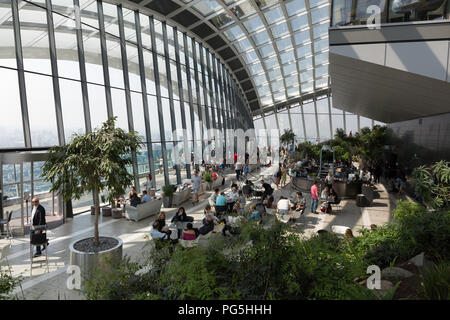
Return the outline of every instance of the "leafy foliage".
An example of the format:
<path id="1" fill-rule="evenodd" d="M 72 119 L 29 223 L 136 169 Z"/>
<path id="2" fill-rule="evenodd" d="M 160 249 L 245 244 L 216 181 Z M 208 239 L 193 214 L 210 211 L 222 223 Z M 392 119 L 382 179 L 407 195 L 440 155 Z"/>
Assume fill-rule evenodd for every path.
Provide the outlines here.
<path id="1" fill-rule="evenodd" d="M 280 143 L 288 145 L 286 144 L 294 143 L 295 141 L 295 134 L 292 129 L 285 129 L 283 134 L 280 137 Z"/>
<path id="2" fill-rule="evenodd" d="M 21 277 L 14 278 L 12 277 L 7 273 L 2 271 L 0 274 L 0 300 L 5 300 L 14 299 L 18 298 L 11 295 L 12 291 L 21 283 L 22 279 Z"/>
<path id="3" fill-rule="evenodd" d="M 402 262 L 423 251 L 430 260 L 435 260 L 439 257 L 446 258 L 450 251 L 450 220 L 448 212 L 429 213 L 419 205 L 400 201 L 395 211 L 395 221 L 373 230 L 361 230 L 362 235 L 352 239 L 343 239 L 331 233 L 318 234 L 306 240 L 291 232 L 287 224 L 275 221 L 270 225 L 245 221 L 241 222 L 241 234 L 237 237 L 211 237 L 207 245 L 187 249 L 157 242 L 157 249 L 148 254 L 148 258 L 138 265 L 128 261 L 113 278 L 106 280 L 90 280 L 87 293 L 89 298 L 114 299 L 379 299 L 392 299 L 400 283 L 382 296 L 378 295 L 359 284 L 355 279 L 366 277 L 367 266 L 375 264 L 383 268 L 397 262 Z M 428 290 L 427 297 L 435 297 L 437 293 L 431 293 L 432 283 L 439 283 L 439 296 L 443 298 L 442 288 L 448 278 L 443 267 L 423 281 Z M 143 266 L 151 266 L 150 271 L 140 275 L 135 275 L 136 270 Z"/>
<path id="4" fill-rule="evenodd" d="M 110 202 L 113 197 L 125 193 L 126 188 L 132 184 L 133 176 L 126 168 L 132 165 L 131 155 L 142 145 L 143 138 L 139 136 L 134 132 L 126 132 L 120 128 L 115 127 L 116 116 L 109 119 L 93 132 L 82 134 L 74 134 L 70 142 L 63 146 L 56 146 L 49 149 L 48 160 L 44 163 L 42 175 L 45 181 L 50 182 L 52 186 L 50 190 L 59 193 L 67 200 L 74 198 L 78 199 L 86 193 L 94 193 L 94 205 L 96 209 L 95 243 L 98 243 L 98 235 L 99 193 L 108 193 Z"/>
<path id="5" fill-rule="evenodd" d="M 450 300 L 450 261 L 442 261 L 437 264 L 433 264 L 430 266 L 425 268 L 422 277 L 420 294 L 424 299 L 437 300 Z"/>
<path id="6" fill-rule="evenodd" d="M 162 187 L 162 189 L 164 196 L 168 197 L 172 197 L 174 193 L 174 186 L 172 185 L 166 185 Z"/>
<path id="7" fill-rule="evenodd" d="M 432 208 L 436 210 L 448 208 L 450 205 L 450 167 L 448 161 L 442 160 L 429 167 L 423 165 L 414 169 L 413 173 L 413 177 L 415 185 L 415 191 L 422 199 L 422 200 Z"/>

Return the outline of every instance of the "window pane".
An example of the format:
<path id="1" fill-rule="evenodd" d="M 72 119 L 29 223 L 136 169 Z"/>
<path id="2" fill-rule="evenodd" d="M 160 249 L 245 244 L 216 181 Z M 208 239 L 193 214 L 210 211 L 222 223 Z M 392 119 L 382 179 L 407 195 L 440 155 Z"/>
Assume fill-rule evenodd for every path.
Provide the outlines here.
<path id="1" fill-rule="evenodd" d="M 52 146 L 58 144 L 58 140 L 54 102 L 52 78 L 47 76 L 42 76 L 34 74 L 25 73 L 25 80 L 27 91 L 27 100 L 30 123 L 30 127 L 33 147 L 44 146 Z"/>
<path id="2" fill-rule="evenodd" d="M 2 89 L 2 102 L 0 105 L 0 113 L 3 115 L 8 115 L 8 121 L 0 121 L 0 147 L 24 147 L 24 142 L 22 122 L 22 117 L 20 104 L 18 80 L 17 71 L 0 68 L 0 86 Z"/>

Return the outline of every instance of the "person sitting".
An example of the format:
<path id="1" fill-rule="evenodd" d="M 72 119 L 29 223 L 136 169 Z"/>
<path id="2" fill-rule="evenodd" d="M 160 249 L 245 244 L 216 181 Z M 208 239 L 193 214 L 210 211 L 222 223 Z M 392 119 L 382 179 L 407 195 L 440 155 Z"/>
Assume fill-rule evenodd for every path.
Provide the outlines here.
<path id="1" fill-rule="evenodd" d="M 192 224 L 193 223 L 188 223 L 186 226 L 186 230 L 183 232 L 182 239 L 185 240 L 195 240 L 197 236 Z"/>
<path id="2" fill-rule="evenodd" d="M 152 201 L 151 197 L 148 195 L 147 190 L 143 190 L 143 195 L 141 201 L 141 203 L 146 203 Z"/>
<path id="3" fill-rule="evenodd" d="M 203 226 L 198 229 L 199 234 L 204 235 L 205 235 L 210 232 L 214 229 L 214 225 L 213 218 L 209 216 L 206 216 L 204 220 L 204 222 Z"/>
<path id="4" fill-rule="evenodd" d="M 219 215 L 225 212 L 226 211 L 227 199 L 224 192 L 221 192 L 219 196 L 217 197 L 216 202 L 216 214 Z"/>
<path id="5" fill-rule="evenodd" d="M 267 209 L 271 209 L 275 206 L 273 206 L 274 198 L 273 196 L 263 196 L 263 201 L 262 201 L 264 205 Z"/>
<path id="6" fill-rule="evenodd" d="M 262 194 L 268 196 L 272 195 L 274 190 L 269 183 L 267 183 L 263 180 L 261 180 L 262 186 L 264 189 L 264 193 Z"/>
<path id="7" fill-rule="evenodd" d="M 208 216 L 212 217 L 214 222 L 217 223 L 219 223 L 219 220 L 215 215 L 212 209 L 212 208 L 208 203 L 205 207 L 204 211 L 204 215 L 205 215 L 204 219 L 205 219 L 207 215 Z"/>
<path id="8" fill-rule="evenodd" d="M 230 191 L 227 195 L 228 201 L 227 200 L 228 211 L 231 212 L 234 205 L 237 200 L 238 200 L 239 196 L 238 191 L 237 193 L 237 188 L 233 188 L 232 187 L 231 192 Z"/>
<path id="9" fill-rule="evenodd" d="M 134 207 L 138 207 L 136 206 L 141 203 L 141 199 L 138 197 L 137 193 L 133 193 L 129 202 L 130 202 L 130 205 Z"/>
<path id="10" fill-rule="evenodd" d="M 240 228 L 238 223 L 240 219 L 241 221 L 242 216 L 239 216 L 237 213 L 233 212 L 232 214 L 227 216 L 223 221 L 225 224 L 224 229 L 223 227 L 222 233 L 225 237 L 226 235 L 226 231 L 227 231 L 232 235 L 236 235 L 241 233 Z"/>
<path id="11" fill-rule="evenodd" d="M 302 194 L 302 192 L 298 191 L 295 198 L 292 202 L 293 202 L 293 204 L 291 208 L 292 210 L 299 211 L 303 212 L 306 206 L 306 201 Z"/>
<path id="12" fill-rule="evenodd" d="M 322 190 L 321 195 L 321 200 L 326 201 L 330 200 L 328 199 L 329 197 L 329 193 L 328 186 L 324 186 L 326 187 Z"/>
<path id="13" fill-rule="evenodd" d="M 290 204 L 289 200 L 282 196 L 281 196 L 277 204 L 277 212 L 279 215 L 283 215 L 290 214 Z"/>
<path id="14" fill-rule="evenodd" d="M 243 210 L 241 206 L 240 202 L 236 202 L 234 205 L 232 212 L 233 213 L 237 213 L 235 214 L 241 215 L 243 214 Z"/>
<path id="15" fill-rule="evenodd" d="M 186 212 L 184 208 L 185 207 L 180 207 L 177 212 L 172 219 L 171 222 L 176 222 L 181 221 L 179 222 L 184 222 L 188 221 L 189 222 L 193 222 L 194 218 L 190 216 L 187 216 Z"/>
<path id="16" fill-rule="evenodd" d="M 234 180 L 233 180 L 230 187 L 232 189 L 238 189 L 238 186 L 236 181 Z"/>
<path id="17" fill-rule="evenodd" d="M 256 205 L 254 204 L 253 203 L 250 207 L 251 214 L 249 218 L 248 217 L 248 221 L 255 220 L 261 220 L 261 216 L 260 211 L 256 210 Z"/>
<path id="18" fill-rule="evenodd" d="M 209 197 L 208 201 L 211 206 L 215 206 L 216 204 L 217 197 L 219 196 L 219 188 L 215 188 L 217 189 L 214 189 L 214 193 Z"/>
<path id="19" fill-rule="evenodd" d="M 337 194 L 333 188 L 330 188 L 329 198 L 329 202 L 332 204 L 337 204 L 341 201 L 340 200 Z"/>
<path id="20" fill-rule="evenodd" d="M 170 231 L 166 225 L 165 220 L 166 220 L 166 216 L 164 212 L 160 212 L 157 216 L 156 222 L 157 220 L 159 223 L 159 231 L 162 232 L 169 233 L 170 235 Z"/>
<path id="21" fill-rule="evenodd" d="M 248 198 L 253 195 L 253 190 L 252 186 L 253 184 L 250 180 L 246 180 L 244 186 L 242 187 L 242 191 L 246 198 Z"/>
<path id="22" fill-rule="evenodd" d="M 241 206 L 244 207 L 246 203 L 246 199 L 245 195 L 244 195 L 242 190 L 239 190 L 238 193 L 238 197 L 237 202 L 240 203 Z"/>
<path id="23" fill-rule="evenodd" d="M 137 194 L 135 187 L 136 186 L 132 186 L 130 191 L 128 195 L 128 200 L 132 200 L 131 199 L 133 195 L 134 194 L 138 195 Z"/>
<path id="24" fill-rule="evenodd" d="M 169 235 L 170 234 L 159 231 L 160 227 L 159 222 L 158 220 L 155 220 L 150 231 L 150 236 L 151 234 L 152 239 L 156 239 L 167 240 L 169 239 Z"/>

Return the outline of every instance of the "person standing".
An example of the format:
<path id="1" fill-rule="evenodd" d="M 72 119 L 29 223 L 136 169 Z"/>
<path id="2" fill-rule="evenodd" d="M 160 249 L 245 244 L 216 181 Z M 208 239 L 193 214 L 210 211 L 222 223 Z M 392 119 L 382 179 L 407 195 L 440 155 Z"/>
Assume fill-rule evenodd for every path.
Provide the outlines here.
<path id="1" fill-rule="evenodd" d="M 191 177 L 193 192 L 194 194 L 193 205 L 199 202 L 199 195 L 198 195 L 200 187 L 202 182 L 202 178 L 199 176 L 199 172 L 197 169 L 194 173 L 194 176 Z"/>
<path id="2" fill-rule="evenodd" d="M 152 179 L 153 181 L 151 173 L 148 173 L 146 181 L 146 189 L 148 194 L 150 194 L 152 186 Z"/>
<path id="3" fill-rule="evenodd" d="M 39 234 L 43 231 L 34 229 L 38 226 L 45 226 L 46 224 L 45 214 L 45 210 L 43 206 L 39 204 L 39 199 L 36 197 L 32 199 L 32 204 L 33 206 L 31 219 L 32 221 L 32 226 L 33 226 L 31 231 L 32 235 L 35 234 Z M 36 252 L 33 257 L 37 257 L 42 254 L 41 250 L 41 246 L 36 246 Z M 42 249 L 45 250 L 47 246 L 45 244 Z"/>
<path id="4" fill-rule="evenodd" d="M 279 186 L 282 174 L 281 169 L 281 165 L 279 165 L 278 169 L 275 175 L 274 182 L 276 186 L 277 190 L 279 190 Z"/>
<path id="5" fill-rule="evenodd" d="M 240 177 L 242 169 L 242 163 L 238 160 L 235 164 L 236 180 L 239 181 L 240 181 Z"/>
<path id="6" fill-rule="evenodd" d="M 314 183 L 311 187 L 311 195 L 312 199 L 310 209 L 312 213 L 317 214 L 319 214 L 315 211 L 317 210 L 319 197 L 318 192 L 318 188 L 317 186 L 318 180 L 319 179 L 315 178 Z"/>

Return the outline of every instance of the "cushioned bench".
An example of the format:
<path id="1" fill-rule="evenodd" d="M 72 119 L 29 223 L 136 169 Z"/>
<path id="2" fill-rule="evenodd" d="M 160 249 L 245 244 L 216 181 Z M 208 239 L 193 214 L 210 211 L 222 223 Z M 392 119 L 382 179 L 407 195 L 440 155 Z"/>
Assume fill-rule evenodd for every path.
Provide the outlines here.
<path id="1" fill-rule="evenodd" d="M 137 205 L 137 207 L 129 206 L 126 207 L 126 218 L 130 220 L 137 221 L 141 220 L 148 217 L 158 214 L 160 212 L 162 204 L 162 199 L 157 199 L 146 203 Z"/>

